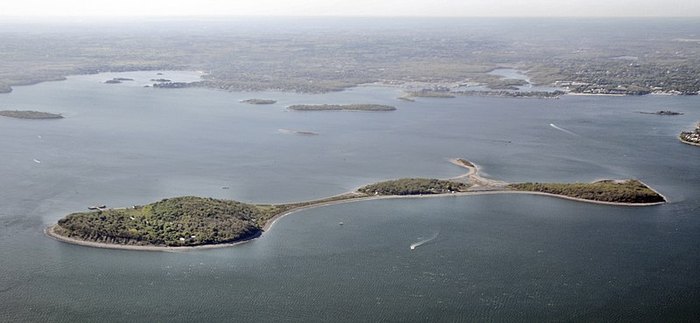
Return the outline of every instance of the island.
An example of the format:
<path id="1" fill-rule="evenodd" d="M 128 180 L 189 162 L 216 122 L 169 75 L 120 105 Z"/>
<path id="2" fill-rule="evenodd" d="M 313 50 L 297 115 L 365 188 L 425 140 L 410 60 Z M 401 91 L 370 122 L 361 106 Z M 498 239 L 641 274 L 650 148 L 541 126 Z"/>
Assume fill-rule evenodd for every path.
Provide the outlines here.
<path id="1" fill-rule="evenodd" d="M 60 220 L 53 230 L 54 234 L 81 240 L 126 245 L 179 246 L 189 246 L 205 244 L 217 244 L 248 239 L 260 234 L 261 229 L 255 221 L 261 217 L 261 211 L 253 205 L 232 201 L 186 196 L 170 199 L 166 199 L 144 206 L 139 206 L 126 209 L 112 209 L 90 212 L 74 213 Z"/>
<path id="2" fill-rule="evenodd" d="M 661 111 L 651 112 L 647 112 L 641 111 L 637 113 L 643 114 L 647 114 L 665 116 L 670 116 L 683 115 L 683 113 L 667 110 L 659 110 Z"/>
<path id="3" fill-rule="evenodd" d="M 290 110 L 301 111 L 370 111 L 374 112 L 385 111 L 392 111 L 396 110 L 396 107 L 387 105 L 371 104 L 349 104 L 345 105 L 329 104 L 320 104 L 316 105 L 291 105 L 286 108 Z"/>
<path id="4" fill-rule="evenodd" d="M 700 123 L 698 123 L 695 130 L 691 132 L 681 132 L 679 136 L 680 141 L 687 144 L 696 146 L 700 146 Z"/>
<path id="5" fill-rule="evenodd" d="M 480 194 L 526 194 L 545 195 L 585 202 L 626 206 L 648 206 L 666 203 L 666 198 L 637 179 L 617 180 L 603 180 L 590 183 L 509 183 L 479 176 L 478 166 L 465 159 L 450 159 L 452 163 L 468 170 L 466 174 L 447 179 L 407 178 L 385 181 L 364 186 L 350 192 L 322 199 L 288 204 L 249 204 L 235 201 L 191 196 L 170 198 L 146 205 L 127 208 L 101 209 L 74 213 L 67 215 L 45 231 L 49 236 L 64 242 L 94 247 L 137 250 L 186 250 L 190 248 L 212 248 L 229 246 L 248 241 L 259 236 L 271 228 L 277 219 L 303 209 L 371 199 L 410 198 L 441 196 L 462 196 Z"/>
<path id="6" fill-rule="evenodd" d="M 258 105 L 265 105 L 274 104 L 278 101 L 270 99 L 269 99 L 248 99 L 246 100 L 242 100 L 239 102 L 244 103 Z"/>
<path id="7" fill-rule="evenodd" d="M 319 133 L 311 131 L 305 130 L 284 129 L 283 129 L 278 129 L 278 132 L 285 134 L 292 134 L 308 136 L 314 136 L 319 135 Z"/>
<path id="8" fill-rule="evenodd" d="M 117 77 L 110 80 L 105 81 L 104 83 L 107 84 L 118 84 L 123 82 L 124 81 L 134 81 L 134 79 L 130 78 Z"/>
<path id="9" fill-rule="evenodd" d="M 171 82 L 171 80 L 169 79 L 162 78 L 158 78 L 156 79 L 151 79 L 150 81 L 154 82 L 163 83 Z"/>
<path id="10" fill-rule="evenodd" d="M 33 111 L 25 110 L 27 111 L 13 110 L 4 110 L 0 112 L 0 116 L 22 119 L 61 119 L 64 117 L 60 114 L 57 114 L 45 112 Z"/>

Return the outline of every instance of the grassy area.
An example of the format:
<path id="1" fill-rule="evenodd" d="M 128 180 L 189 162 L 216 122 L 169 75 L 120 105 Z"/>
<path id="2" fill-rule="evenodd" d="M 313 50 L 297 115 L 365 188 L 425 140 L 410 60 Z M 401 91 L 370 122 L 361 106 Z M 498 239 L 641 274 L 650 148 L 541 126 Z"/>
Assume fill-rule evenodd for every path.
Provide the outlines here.
<path id="1" fill-rule="evenodd" d="M 406 178 L 404 179 L 392 180 L 373 184 L 362 187 L 357 191 L 372 195 L 408 195 L 431 194 L 440 194 L 463 191 L 467 191 L 468 185 L 446 180 L 415 178 Z"/>
<path id="2" fill-rule="evenodd" d="M 608 180 L 591 183 L 573 183 L 569 184 L 555 183 L 520 183 L 508 185 L 508 188 L 520 191 L 528 191 L 549 193 L 583 199 L 596 201 L 622 203 L 650 203 L 665 202 L 664 198 L 641 182 L 637 180 L 616 181 Z"/>

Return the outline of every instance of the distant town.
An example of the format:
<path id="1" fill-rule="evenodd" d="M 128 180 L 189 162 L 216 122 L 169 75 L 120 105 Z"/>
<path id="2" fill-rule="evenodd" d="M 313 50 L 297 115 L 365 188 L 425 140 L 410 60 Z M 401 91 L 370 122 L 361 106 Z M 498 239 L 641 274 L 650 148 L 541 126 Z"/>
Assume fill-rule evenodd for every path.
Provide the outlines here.
<path id="1" fill-rule="evenodd" d="M 13 86 L 65 79 L 67 75 L 142 70 L 195 70 L 205 72 L 202 81 L 185 83 L 156 78 L 150 87 L 165 88 L 201 87 L 240 91 L 273 90 L 312 93 L 335 91 L 370 83 L 403 87 L 417 96 L 480 95 L 547 98 L 569 93 L 600 95 L 697 95 L 700 90 L 700 57 L 697 40 L 685 33 L 684 24 L 655 24 L 656 28 L 645 30 L 645 37 L 621 37 L 625 32 L 634 33 L 635 24 L 620 24 L 616 33 L 596 29 L 581 32 L 576 24 L 536 25 L 525 20 L 512 24 L 495 24 L 485 28 L 478 22 L 445 22 L 404 33 L 382 27 L 382 20 L 373 21 L 370 27 L 349 31 L 339 22 L 328 21 L 324 29 L 302 24 L 279 35 L 274 23 L 262 24 L 253 31 L 242 22 L 231 20 L 216 32 L 201 34 L 195 21 L 162 22 L 161 31 L 156 35 L 125 25 L 106 25 L 77 33 L 60 33 L 62 26 L 35 26 L 53 31 L 44 35 L 42 44 L 27 42 L 21 33 L 8 29 L 0 35 L 0 93 L 12 91 Z M 489 72 L 500 68 L 521 70 L 528 80 L 494 75 Z M 523 85 L 552 87 L 562 92 L 521 89 Z M 531 38 L 523 30 L 546 37 Z M 129 80 L 114 79 L 106 83 L 118 83 Z M 432 95 L 433 92 L 451 92 L 443 95 Z M 573 33 L 578 41 L 570 41 Z"/>

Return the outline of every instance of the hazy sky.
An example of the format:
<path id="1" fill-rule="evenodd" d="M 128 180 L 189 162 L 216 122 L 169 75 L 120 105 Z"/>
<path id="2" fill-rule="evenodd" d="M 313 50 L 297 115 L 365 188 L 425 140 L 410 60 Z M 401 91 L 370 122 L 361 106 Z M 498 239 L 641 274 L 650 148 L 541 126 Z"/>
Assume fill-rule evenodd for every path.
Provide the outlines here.
<path id="1" fill-rule="evenodd" d="M 687 16 L 700 17 L 700 0 L 0 0 L 0 15 L 9 16 L 172 16 L 227 15 L 346 16 Z"/>

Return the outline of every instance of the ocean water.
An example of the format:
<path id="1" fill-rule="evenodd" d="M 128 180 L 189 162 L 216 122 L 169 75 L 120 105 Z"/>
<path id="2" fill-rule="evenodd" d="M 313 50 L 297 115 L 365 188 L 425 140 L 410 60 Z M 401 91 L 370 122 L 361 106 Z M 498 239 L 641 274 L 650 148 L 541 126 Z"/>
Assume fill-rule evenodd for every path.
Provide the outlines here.
<path id="1" fill-rule="evenodd" d="M 11 94 L 0 95 L 0 109 L 37 110 L 64 114 L 62 120 L 21 120 L 0 117 L 0 316 L 0 321 L 326 321 L 615 320 L 695 320 L 700 313 L 700 194 L 699 149 L 679 142 L 676 135 L 700 120 L 700 98 L 667 96 L 623 97 L 566 96 L 548 100 L 475 97 L 402 101 L 397 88 L 365 86 L 328 94 L 241 93 L 199 89 L 144 89 L 150 78 L 197 79 L 196 72 L 166 72 L 161 76 L 145 72 L 75 76 L 63 81 L 16 88 Z M 185 252 L 142 252 L 98 249 L 66 244 L 47 238 L 42 230 L 67 214 L 97 203 L 115 207 L 143 204 L 172 196 L 193 195 L 272 203 L 313 199 L 341 193 L 378 180 L 405 177 L 453 177 L 464 171 L 446 161 L 454 157 L 470 159 L 491 177 L 508 181 L 590 181 L 603 178 L 638 178 L 663 193 L 671 203 L 652 207 L 619 207 L 589 204 L 540 196 L 502 195 L 366 201 L 305 210 L 281 219 L 259 239 L 236 247 Z M 286 105 L 306 103 L 377 103 L 397 106 L 394 112 L 287 112 Z M 247 105 L 238 101 L 251 98 L 275 98 L 275 105 Z M 682 116 L 654 116 L 638 111 L 679 110 Z M 119 85 L 102 83 L 116 76 L 136 79 Z M 278 129 L 313 131 L 319 136 L 295 135 Z"/>

